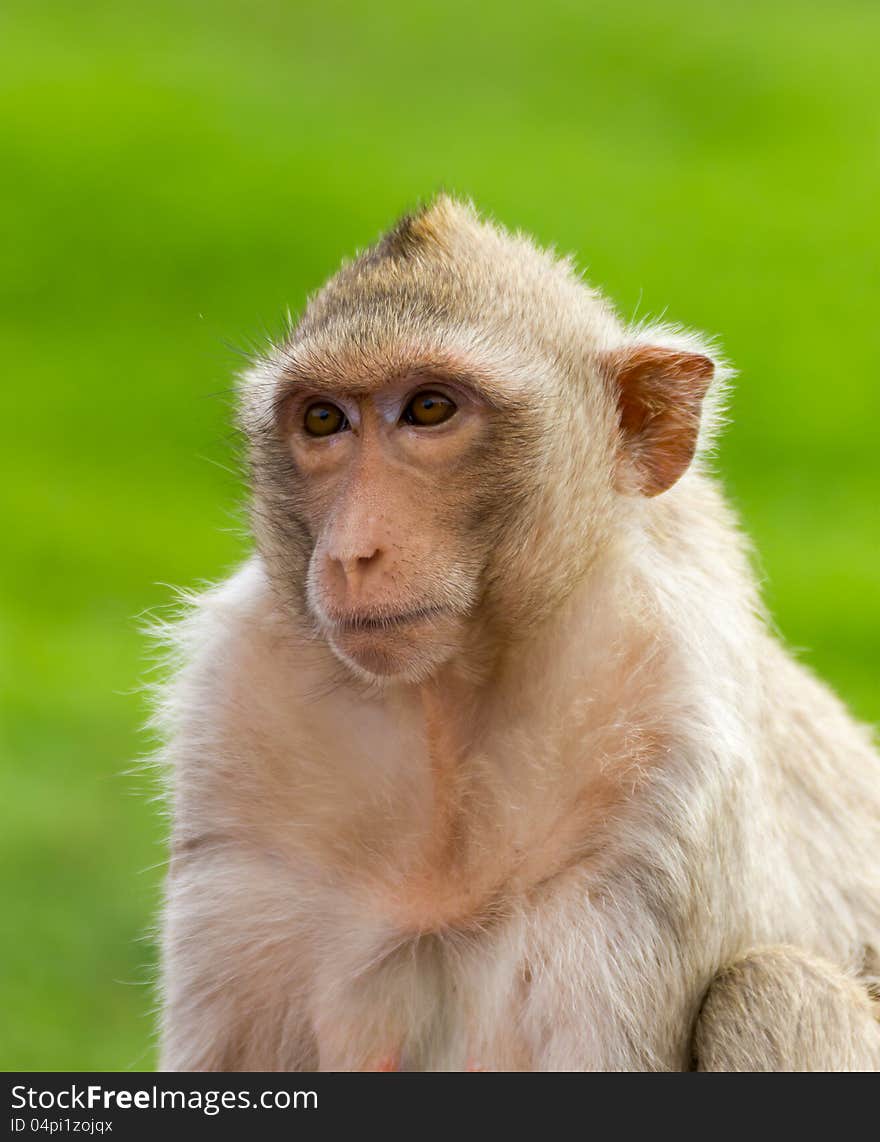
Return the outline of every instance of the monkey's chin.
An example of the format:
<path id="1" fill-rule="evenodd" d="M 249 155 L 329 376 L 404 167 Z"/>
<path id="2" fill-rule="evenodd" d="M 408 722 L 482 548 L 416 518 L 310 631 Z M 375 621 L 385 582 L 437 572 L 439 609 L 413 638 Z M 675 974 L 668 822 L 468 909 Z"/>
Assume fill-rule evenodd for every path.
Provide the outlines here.
<path id="1" fill-rule="evenodd" d="M 328 635 L 329 645 L 339 659 L 360 677 L 369 680 L 397 680 L 413 683 L 425 681 L 455 653 L 457 643 L 450 637 L 451 631 L 438 631 L 434 622 L 430 632 L 415 629 L 409 624 L 402 628 L 379 631 L 352 630 L 334 631 Z"/>

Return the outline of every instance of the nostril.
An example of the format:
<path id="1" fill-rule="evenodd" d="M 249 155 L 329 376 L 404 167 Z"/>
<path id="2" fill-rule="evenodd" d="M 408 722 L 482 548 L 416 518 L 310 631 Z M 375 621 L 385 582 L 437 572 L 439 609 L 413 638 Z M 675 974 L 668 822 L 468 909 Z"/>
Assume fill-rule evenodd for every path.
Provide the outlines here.
<path id="1" fill-rule="evenodd" d="M 366 571 L 379 559 L 381 552 L 377 547 L 371 554 L 365 555 L 359 555 L 344 557 L 336 557 L 335 560 L 342 568 L 345 575 L 350 578 Z"/>

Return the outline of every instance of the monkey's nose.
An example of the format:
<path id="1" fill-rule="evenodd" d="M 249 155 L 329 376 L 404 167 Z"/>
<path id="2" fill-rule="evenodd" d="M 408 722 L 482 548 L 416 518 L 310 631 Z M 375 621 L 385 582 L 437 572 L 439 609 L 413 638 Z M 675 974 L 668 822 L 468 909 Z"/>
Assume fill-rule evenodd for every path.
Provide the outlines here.
<path id="1" fill-rule="evenodd" d="M 382 550 L 376 546 L 369 554 L 330 554 L 329 561 L 331 572 L 344 588 L 348 596 L 356 596 L 362 591 L 367 581 L 372 578 L 382 560 Z"/>

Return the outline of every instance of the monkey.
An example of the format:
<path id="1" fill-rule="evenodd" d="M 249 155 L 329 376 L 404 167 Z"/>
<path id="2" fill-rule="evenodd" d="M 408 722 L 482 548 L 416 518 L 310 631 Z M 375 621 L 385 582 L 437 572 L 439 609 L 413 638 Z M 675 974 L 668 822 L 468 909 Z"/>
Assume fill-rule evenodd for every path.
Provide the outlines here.
<path id="1" fill-rule="evenodd" d="M 869 731 L 781 643 L 761 601 L 748 544 L 710 463 L 733 371 L 709 340 L 669 323 L 628 325 L 567 260 L 481 215 L 470 202 L 443 194 L 407 216 L 336 273 L 241 377 L 238 419 L 247 447 L 253 553 L 228 580 L 203 592 L 167 630 L 175 665 L 157 708 L 173 826 L 162 919 L 160 1065 L 163 1070 L 571 1071 L 870 1070 L 880 1065 L 880 762 Z"/>

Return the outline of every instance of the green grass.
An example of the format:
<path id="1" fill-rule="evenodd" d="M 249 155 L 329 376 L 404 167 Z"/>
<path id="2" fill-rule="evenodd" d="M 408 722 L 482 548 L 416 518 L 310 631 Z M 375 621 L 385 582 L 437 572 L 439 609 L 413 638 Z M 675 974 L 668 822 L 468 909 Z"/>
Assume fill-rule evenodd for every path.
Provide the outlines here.
<path id="1" fill-rule="evenodd" d="M 153 1065 L 149 982 L 156 956 L 149 934 L 160 880 L 162 824 L 142 781 L 123 776 L 132 759 L 149 748 L 139 684 L 149 664 L 137 617 L 171 598 L 165 583 L 188 585 L 223 574 L 243 553 L 227 393 L 238 359 L 231 346 L 248 344 L 298 306 L 345 255 L 368 242 L 402 210 L 442 186 L 472 195 L 488 211 L 576 255 L 628 316 L 659 313 L 720 335 L 741 376 L 719 465 L 760 551 L 768 597 L 782 632 L 866 720 L 880 719 L 875 651 L 880 637 L 877 428 L 880 415 L 878 294 L 880 167 L 875 79 L 880 6 L 865 2 L 625 3 L 374 3 L 206 2 L 7 3 L 0 13 L 0 309 L 4 557 L 0 563 L 0 622 L 4 809 L 0 1067 L 126 1069 Z"/>

